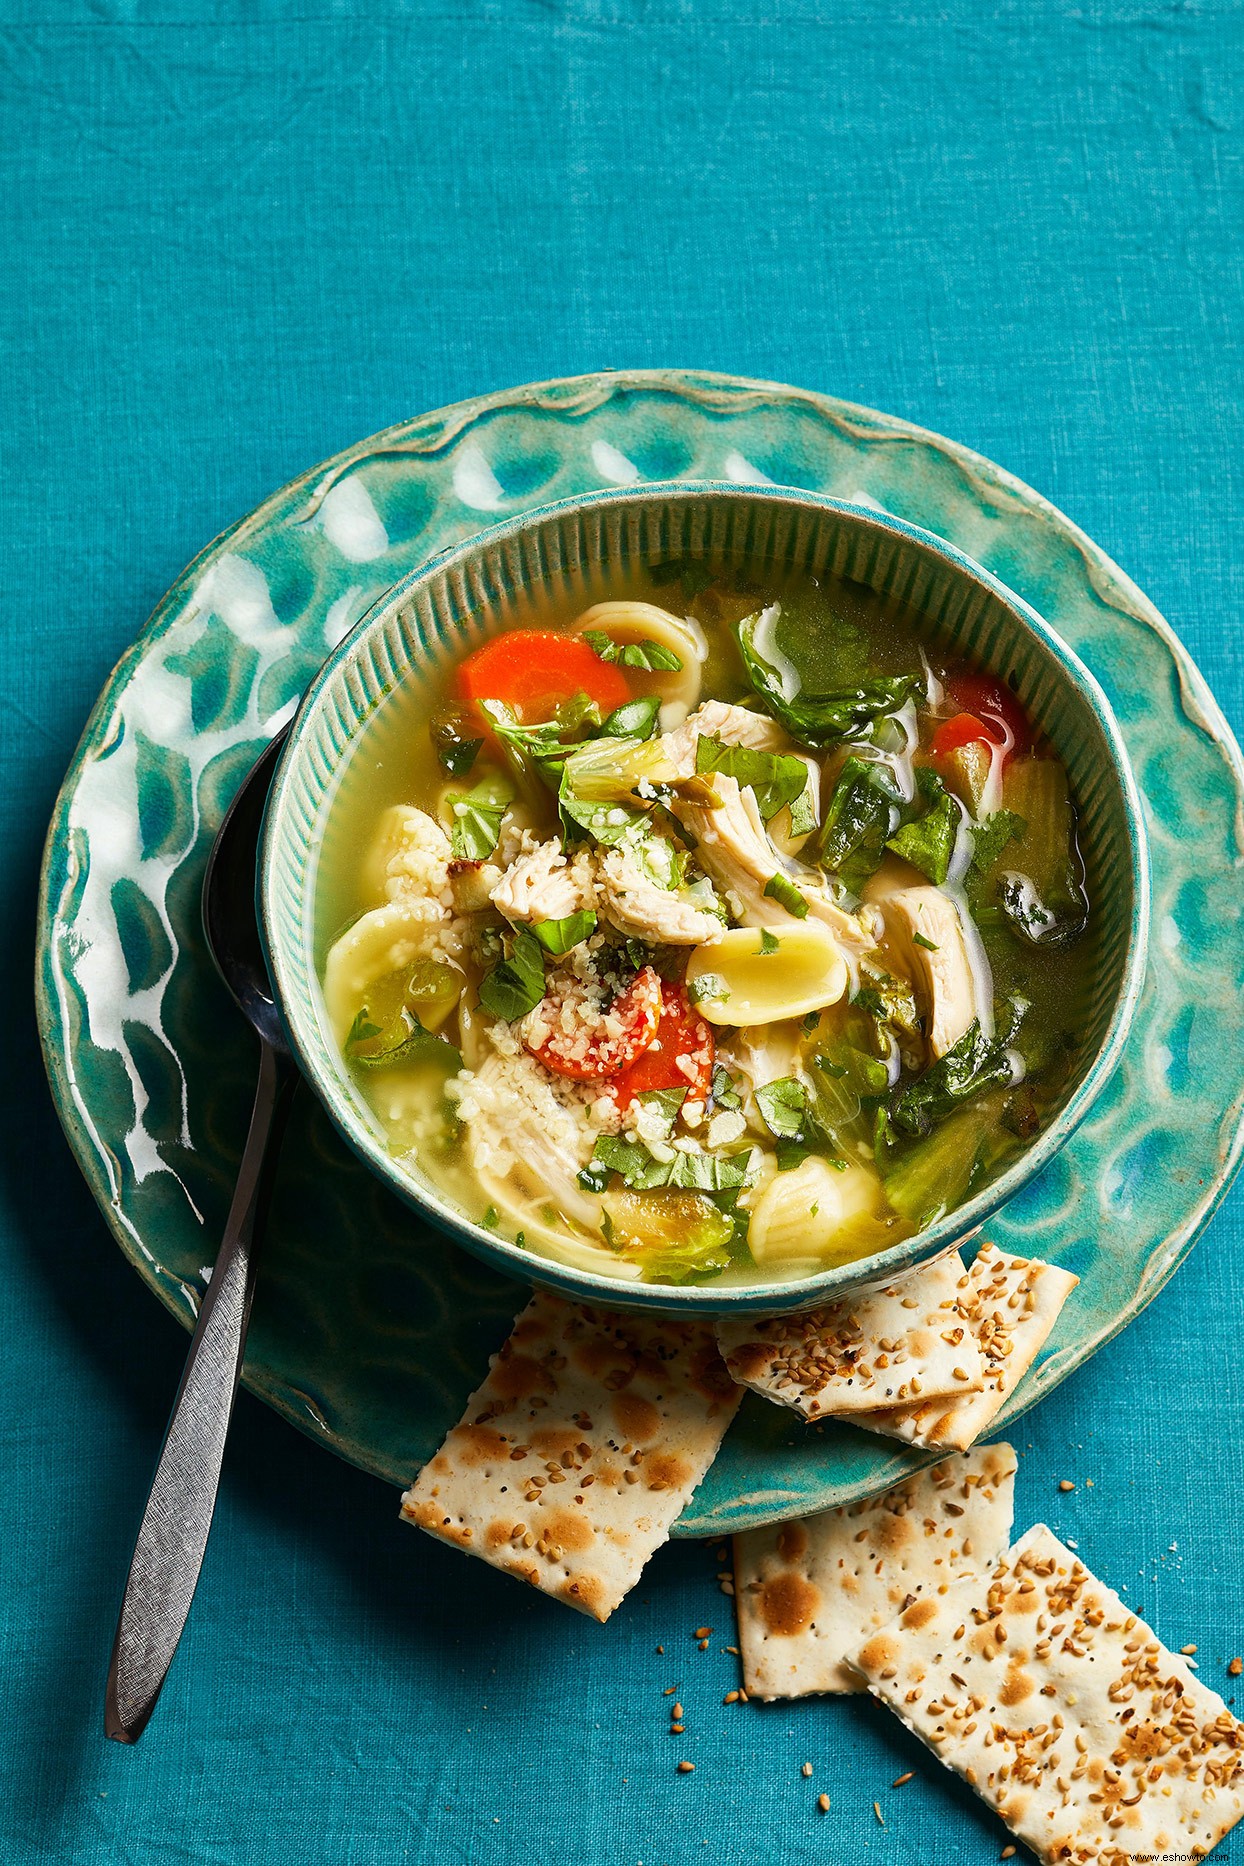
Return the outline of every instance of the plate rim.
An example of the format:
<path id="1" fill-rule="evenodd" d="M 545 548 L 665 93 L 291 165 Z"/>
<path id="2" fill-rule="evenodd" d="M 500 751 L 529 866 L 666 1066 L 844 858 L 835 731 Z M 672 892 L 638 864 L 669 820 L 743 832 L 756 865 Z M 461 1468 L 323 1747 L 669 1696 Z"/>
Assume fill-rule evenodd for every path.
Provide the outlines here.
<path id="1" fill-rule="evenodd" d="M 388 453 L 436 455 L 491 412 L 528 406 L 573 420 L 595 413 L 621 390 L 663 394 L 700 403 L 708 413 L 728 417 L 746 399 L 810 408 L 852 440 L 925 447 L 945 457 L 982 491 L 1006 496 L 1075 546 L 1093 591 L 1108 605 L 1151 631 L 1164 646 L 1178 678 L 1178 707 L 1224 760 L 1235 795 L 1234 834 L 1237 864 L 1244 865 L 1244 752 L 1201 671 L 1172 626 L 1128 574 L 1071 518 L 1039 491 L 974 449 L 909 420 L 825 393 L 769 379 L 675 367 L 594 371 L 491 390 L 388 425 L 296 475 L 214 536 L 181 570 L 113 666 L 90 709 L 55 797 L 41 854 L 34 961 L 35 1009 L 42 1059 L 56 1113 L 77 1164 L 117 1244 L 141 1279 L 188 1331 L 193 1328 L 199 1293 L 143 1253 L 108 1184 L 101 1145 L 74 1102 L 72 1057 L 56 1043 L 58 996 L 50 983 L 54 950 L 53 870 L 82 766 L 102 742 L 117 696 L 136 666 L 172 624 L 209 561 L 264 529 L 278 508 L 304 493 L 309 501 L 296 523 L 313 517 L 330 489 L 364 460 Z M 1168 1283 L 1225 1197 L 1244 1160 L 1244 1084 L 1224 1116 L 1233 1115 L 1230 1144 L 1178 1225 L 1149 1252 L 1159 1268 L 1141 1282 L 1122 1310 L 1072 1357 L 1056 1354 L 1031 1373 L 991 1427 L 990 1436 L 1007 1427 L 1130 1324 Z M 387 1482 L 368 1446 L 336 1429 L 330 1437 L 298 1411 L 267 1369 L 243 1367 L 243 1384 L 314 1441 Z M 693 1499 L 672 1532 L 678 1536 L 717 1536 L 735 1525 L 721 1508 L 697 1517 Z M 806 1499 L 786 1506 L 768 1503 L 741 1526 L 780 1521 L 808 1513 Z M 911 1458 L 904 1468 L 912 1471 L 936 1460 L 936 1453 Z M 896 1480 L 891 1474 L 855 1496 L 869 1495 Z"/>

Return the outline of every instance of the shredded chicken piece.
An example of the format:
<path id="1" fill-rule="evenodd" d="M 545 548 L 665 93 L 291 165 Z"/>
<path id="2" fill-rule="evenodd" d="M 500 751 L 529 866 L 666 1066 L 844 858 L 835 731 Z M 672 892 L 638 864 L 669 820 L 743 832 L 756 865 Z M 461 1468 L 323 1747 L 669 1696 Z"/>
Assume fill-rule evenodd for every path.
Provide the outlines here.
<path id="1" fill-rule="evenodd" d="M 606 853 L 598 871 L 599 902 L 608 919 L 622 932 L 656 944 L 685 945 L 709 944 L 720 938 L 723 928 L 719 919 L 676 892 L 660 887 L 645 873 L 632 851 L 621 846 Z"/>
<path id="2" fill-rule="evenodd" d="M 496 863 L 473 860 L 457 859 L 449 862 L 448 879 L 455 911 L 461 915 L 481 911 L 490 905 L 492 890 L 502 881 L 503 871 Z"/>
<path id="3" fill-rule="evenodd" d="M 548 1072 L 526 1053 L 504 1054 L 493 1052 L 476 1072 L 463 1072 L 447 1086 L 469 1133 L 469 1155 L 476 1170 L 503 1177 L 513 1174 L 530 1191 L 591 1230 L 600 1227 L 600 1201 L 579 1187 L 576 1176 L 591 1155 L 594 1137 L 583 1106 L 559 1099 Z"/>
<path id="4" fill-rule="evenodd" d="M 954 901 L 937 887 L 925 885 L 902 889 L 888 896 L 883 903 L 884 931 L 882 946 L 894 968 L 911 980 L 925 1015 L 927 1044 L 932 1058 L 941 1057 L 964 1035 L 977 1015 L 976 992 L 961 922 Z"/>
<path id="5" fill-rule="evenodd" d="M 664 736 L 664 748 L 683 777 L 694 775 L 696 760 L 696 739 L 701 736 L 713 737 L 725 744 L 772 752 L 790 752 L 795 748 L 781 726 L 768 716 L 743 707 L 715 700 L 705 702 L 676 729 Z"/>
<path id="6" fill-rule="evenodd" d="M 491 891 L 491 902 L 509 921 L 526 922 L 559 920 L 595 905 L 595 891 L 590 857 L 583 853 L 569 860 L 556 839 L 539 844 L 533 851 L 519 857 L 504 873 Z"/>

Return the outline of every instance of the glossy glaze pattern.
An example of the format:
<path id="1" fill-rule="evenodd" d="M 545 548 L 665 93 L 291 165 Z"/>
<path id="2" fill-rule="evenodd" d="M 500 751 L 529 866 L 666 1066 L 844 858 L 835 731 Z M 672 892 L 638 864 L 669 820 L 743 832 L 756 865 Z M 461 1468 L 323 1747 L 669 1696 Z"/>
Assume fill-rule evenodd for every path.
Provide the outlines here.
<path id="1" fill-rule="evenodd" d="M 1083 1278 L 1040 1364 L 1003 1417 L 1011 1418 L 1126 1324 L 1179 1263 L 1238 1164 L 1242 1107 L 1244 780 L 1239 753 L 1200 675 L 1148 601 L 1088 539 L 1037 495 L 974 454 L 904 423 L 800 391 L 678 372 L 610 375 L 520 389 L 439 412 L 373 438 L 288 487 L 208 549 L 180 578 L 103 692 L 66 779 L 50 828 L 39 927 L 36 995 L 50 1078 L 73 1149 L 123 1249 L 167 1305 L 189 1323 L 218 1237 L 248 1112 L 254 1056 L 201 947 L 197 896 L 209 841 L 239 778 L 344 632 L 399 578 L 427 557 L 514 513 L 603 485 L 676 477 L 801 486 L 883 509 L 951 540 L 1044 614 L 1091 667 L 1112 700 L 1146 804 L 1154 881 L 1149 979 L 1123 1062 L 1074 1140 L 989 1227 L 1001 1245 L 1054 1257 Z M 247 1381 L 288 1417 L 346 1456 L 396 1483 L 430 1452 L 519 1303 L 522 1291 L 430 1233 L 357 1163 L 306 1095 L 297 1109 L 251 1336 Z M 867 1493 L 919 1461 L 847 1428 L 800 1428 L 774 1407 L 749 1399 L 679 1530 L 690 1535 L 791 1514 Z"/>

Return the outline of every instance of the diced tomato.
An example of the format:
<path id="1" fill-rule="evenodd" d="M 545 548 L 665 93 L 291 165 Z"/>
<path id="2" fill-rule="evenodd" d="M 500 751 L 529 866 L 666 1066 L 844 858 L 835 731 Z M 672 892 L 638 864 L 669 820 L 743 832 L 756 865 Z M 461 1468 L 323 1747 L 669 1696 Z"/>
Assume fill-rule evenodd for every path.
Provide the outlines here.
<path id="1" fill-rule="evenodd" d="M 995 742 L 1006 744 L 1006 758 L 1031 750 L 1032 734 L 1027 717 L 1020 703 L 1005 685 L 994 677 L 970 669 L 950 674 L 945 681 L 946 690 L 961 709 L 960 717 L 968 713 L 978 722 L 990 728 L 989 735 Z M 946 723 L 952 727 L 956 722 L 952 720 Z M 957 743 L 971 742 L 965 738 Z"/>
<path id="2" fill-rule="evenodd" d="M 583 692 L 607 713 L 631 698 L 631 686 L 618 666 L 603 661 L 582 638 L 541 630 L 515 630 L 500 634 L 463 661 L 458 671 L 459 694 L 464 704 L 477 705 L 484 700 L 499 701 L 516 712 L 524 723 L 537 723 L 551 717 L 559 704 Z"/>
<path id="3" fill-rule="evenodd" d="M 624 1111 L 639 1095 L 676 1088 L 688 1089 L 687 1105 L 705 1105 L 711 1088 L 715 1051 L 712 1028 L 693 1011 L 683 985 L 667 983 L 663 985 L 659 1026 L 649 1046 L 631 1065 L 608 1083 L 606 1091 Z"/>
<path id="4" fill-rule="evenodd" d="M 1002 743 L 1001 733 L 970 713 L 962 712 L 938 725 L 930 746 L 930 751 L 936 757 L 944 756 L 966 745 L 978 742 L 989 744 Z"/>
<path id="5" fill-rule="evenodd" d="M 561 995 L 550 993 L 544 1002 L 550 1017 L 537 1019 L 534 1041 L 523 1039 L 529 1052 L 548 1070 L 572 1079 L 586 1081 L 612 1077 L 630 1068 L 656 1038 L 663 1016 L 662 983 L 654 969 L 646 965 L 606 1009 L 589 1022 L 586 995 L 567 987 Z M 561 1005 L 568 1001 L 576 1011 L 567 1030 L 557 1020 Z"/>

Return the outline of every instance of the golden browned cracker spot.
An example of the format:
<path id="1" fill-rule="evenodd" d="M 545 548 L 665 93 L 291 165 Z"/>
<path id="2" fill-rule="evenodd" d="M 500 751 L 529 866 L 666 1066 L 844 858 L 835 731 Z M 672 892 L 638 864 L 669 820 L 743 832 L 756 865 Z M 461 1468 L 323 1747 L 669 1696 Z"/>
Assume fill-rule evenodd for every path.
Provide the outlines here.
<path id="1" fill-rule="evenodd" d="M 635 1582 L 711 1463 L 740 1396 L 721 1365 L 710 1322 L 572 1304 L 541 1290 L 530 1301 L 456 1426 L 402 1499 L 402 1516 L 422 1529 L 473 1553 L 598 1620 L 604 1620 Z"/>
<path id="2" fill-rule="evenodd" d="M 846 1658 L 867 1635 L 953 1585 L 963 1574 L 982 1571 L 1005 1549 L 1010 1535 L 1015 1456 L 1011 1447 L 1001 1443 L 950 1458 L 879 1495 L 793 1523 L 747 1532 L 735 1537 L 735 1601 L 746 1690 L 764 1698 L 801 1696 L 816 1692 L 856 1692 L 864 1686 Z M 780 1587 L 788 1600 L 795 1581 L 818 1592 L 818 1604 L 802 1626 L 789 1631 L 773 1607 L 773 1590 Z"/>
<path id="3" fill-rule="evenodd" d="M 936 1612 L 935 1601 L 926 1598 L 917 1601 L 903 1613 L 900 1624 L 905 1628 L 918 1629 L 926 1624 Z"/>
<path id="4" fill-rule="evenodd" d="M 802 1631 L 810 1624 L 820 1602 L 819 1591 L 794 1570 L 776 1574 L 760 1588 L 760 1611 L 769 1632 L 781 1636 L 790 1636 Z"/>
<path id="5" fill-rule="evenodd" d="M 1191 1858 L 1203 1857 L 1244 1814 L 1244 1728 L 1181 1656 L 1164 1648 L 1149 1628 L 1043 1525 L 1037 1525 L 986 1570 L 930 1598 L 934 1611 L 920 1629 L 906 1625 L 904 1615 L 863 1644 L 852 1660 L 872 1691 L 994 1810 L 1042 1862 L 1110 1866 L 1175 1850 Z"/>

